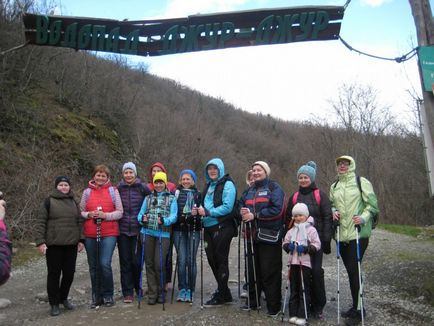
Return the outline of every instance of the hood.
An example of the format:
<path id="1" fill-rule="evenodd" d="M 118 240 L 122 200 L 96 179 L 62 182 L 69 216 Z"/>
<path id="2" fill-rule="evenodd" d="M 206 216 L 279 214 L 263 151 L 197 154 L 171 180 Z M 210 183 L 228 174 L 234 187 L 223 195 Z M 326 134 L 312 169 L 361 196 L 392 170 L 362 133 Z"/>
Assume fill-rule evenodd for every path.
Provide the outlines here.
<path id="1" fill-rule="evenodd" d="M 51 197 L 59 199 L 66 198 L 74 198 L 74 195 L 71 189 L 67 194 L 65 194 L 56 189 L 54 189 L 51 194 Z"/>
<path id="2" fill-rule="evenodd" d="M 100 187 L 98 187 L 93 179 L 89 181 L 88 186 L 88 187 L 92 189 L 105 188 L 110 188 L 108 187 L 112 186 L 110 179 L 104 184 Z"/>
<path id="3" fill-rule="evenodd" d="M 217 167 L 219 171 L 218 180 L 220 180 L 225 174 L 224 165 L 223 161 L 219 158 L 214 158 L 209 161 L 208 162 L 205 167 L 205 176 L 207 183 L 211 182 L 212 181 L 209 177 L 207 171 L 208 166 L 212 164 L 213 165 L 217 166 Z"/>
<path id="4" fill-rule="evenodd" d="M 344 159 L 350 161 L 349 169 L 347 174 L 352 173 L 354 173 L 356 169 L 356 165 L 355 160 L 350 156 L 344 155 L 337 158 L 336 159 L 336 165 L 339 160 L 343 160 Z M 337 168 L 336 166 L 336 170 L 337 172 Z"/>
<path id="5" fill-rule="evenodd" d="M 158 167 L 165 173 L 167 174 L 167 170 L 163 164 L 159 162 L 155 162 L 152 166 L 151 164 L 150 170 L 149 168 L 148 180 L 151 184 L 153 180 L 152 175 L 152 171 L 153 167 L 157 166 Z"/>

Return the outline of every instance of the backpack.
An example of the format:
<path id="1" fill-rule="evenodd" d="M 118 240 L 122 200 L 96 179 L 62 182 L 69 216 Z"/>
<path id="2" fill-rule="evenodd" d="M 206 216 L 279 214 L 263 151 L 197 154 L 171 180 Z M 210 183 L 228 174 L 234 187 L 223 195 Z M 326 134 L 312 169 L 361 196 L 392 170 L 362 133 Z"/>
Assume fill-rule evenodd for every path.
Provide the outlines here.
<path id="1" fill-rule="evenodd" d="M 379 218 L 379 214 L 377 213 L 375 213 L 372 217 L 372 229 L 375 229 L 378 223 Z M 361 197 L 363 202 L 363 193 L 361 183 L 361 177 L 357 175 L 356 176 L 356 180 Z M 333 189 L 335 189 L 339 180 L 337 180 L 333 185 Z"/>
<path id="2" fill-rule="evenodd" d="M 313 190 L 314 196 L 318 206 L 320 206 L 321 203 L 320 190 L 317 188 Z M 299 191 L 298 191 L 296 192 L 295 192 L 292 198 L 292 202 L 293 206 L 297 203 L 298 195 L 299 195 Z"/>

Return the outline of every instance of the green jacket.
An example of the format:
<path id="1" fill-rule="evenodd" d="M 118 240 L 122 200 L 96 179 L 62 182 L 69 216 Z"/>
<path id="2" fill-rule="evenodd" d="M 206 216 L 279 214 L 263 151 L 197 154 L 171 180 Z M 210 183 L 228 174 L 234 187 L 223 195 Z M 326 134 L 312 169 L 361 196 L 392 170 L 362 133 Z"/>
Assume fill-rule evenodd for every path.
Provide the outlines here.
<path id="1" fill-rule="evenodd" d="M 330 198 L 333 212 L 339 211 L 340 215 L 340 241 L 345 242 L 356 239 L 356 233 L 354 224 L 351 218 L 355 215 L 360 215 L 363 221 L 361 225 L 360 238 L 370 238 L 372 227 L 372 218 L 379 210 L 376 196 L 371 183 L 365 178 L 360 178 L 363 194 L 361 194 L 357 183 L 355 170 L 356 166 L 354 159 L 349 156 L 343 156 L 339 158 L 345 159 L 350 161 L 349 169 L 347 173 L 338 175 L 338 182 L 331 185 L 330 190 Z"/>
<path id="2" fill-rule="evenodd" d="M 68 194 L 64 194 L 55 189 L 45 201 L 41 205 L 37 216 L 35 222 L 34 228 L 35 242 L 37 246 L 44 243 L 48 246 L 53 245 L 77 245 L 81 238 L 82 225 L 82 221 L 79 208 L 71 190 Z"/>

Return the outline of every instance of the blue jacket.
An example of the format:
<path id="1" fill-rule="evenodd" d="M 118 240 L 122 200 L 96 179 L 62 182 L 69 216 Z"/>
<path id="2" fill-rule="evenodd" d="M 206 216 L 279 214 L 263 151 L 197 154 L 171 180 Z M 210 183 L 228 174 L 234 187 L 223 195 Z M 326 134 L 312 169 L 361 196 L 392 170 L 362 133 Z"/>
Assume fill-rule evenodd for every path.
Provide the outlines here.
<path id="1" fill-rule="evenodd" d="M 224 164 L 222 160 L 218 158 L 214 158 L 207 163 L 205 167 L 205 175 L 208 186 L 207 192 L 202 195 L 204 195 L 203 202 L 203 206 L 206 211 L 206 215 L 203 219 L 203 225 L 205 228 L 214 226 L 220 223 L 219 218 L 229 214 L 233 211 L 236 199 L 236 189 L 234 183 L 229 181 L 225 183 L 223 190 L 222 197 L 222 205 L 215 207 L 214 204 L 214 191 L 218 182 L 225 176 Z M 218 179 L 214 181 L 209 178 L 207 171 L 209 165 L 216 165 L 219 171 Z"/>
<path id="2" fill-rule="evenodd" d="M 256 226 L 278 231 L 282 228 L 283 220 L 282 212 L 284 205 L 284 191 L 278 183 L 268 178 L 260 181 L 256 181 L 246 192 L 244 192 L 239 201 L 240 203 L 240 207 L 247 207 L 254 214 Z"/>

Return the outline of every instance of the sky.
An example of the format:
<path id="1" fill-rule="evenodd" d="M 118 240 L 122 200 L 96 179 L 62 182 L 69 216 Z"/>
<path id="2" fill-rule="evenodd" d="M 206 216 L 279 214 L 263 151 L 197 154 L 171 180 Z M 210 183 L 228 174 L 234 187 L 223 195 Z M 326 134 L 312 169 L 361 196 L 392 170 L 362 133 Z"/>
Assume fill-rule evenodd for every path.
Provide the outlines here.
<path id="1" fill-rule="evenodd" d="M 344 84 L 358 84 L 370 86 L 378 91 L 378 104 L 391 107 L 392 112 L 403 122 L 409 117 L 409 106 L 413 105 L 409 92 L 422 96 L 416 57 L 403 63 L 373 59 L 349 50 L 338 40 L 328 41 L 314 41 L 198 52 L 152 57 L 127 56 L 131 64 L 144 63 L 151 74 L 171 79 L 207 95 L 220 98 L 236 107 L 253 113 L 260 112 L 285 120 L 298 121 L 315 119 L 331 119 L 330 101 L 336 100 L 339 88 Z M 344 5 L 347 0 L 272 0 L 127 0 L 123 1 L 103 0 L 90 1 L 84 0 L 58 0 L 59 5 L 55 13 L 70 16 L 136 20 L 183 17 L 188 15 L 269 8 L 324 5 Z M 347 7 L 342 22 L 340 36 L 355 49 L 382 57 L 395 58 L 407 53 L 417 46 L 415 25 L 408 0 L 352 0 Z M 434 1 L 429 0 L 433 9 Z"/>

